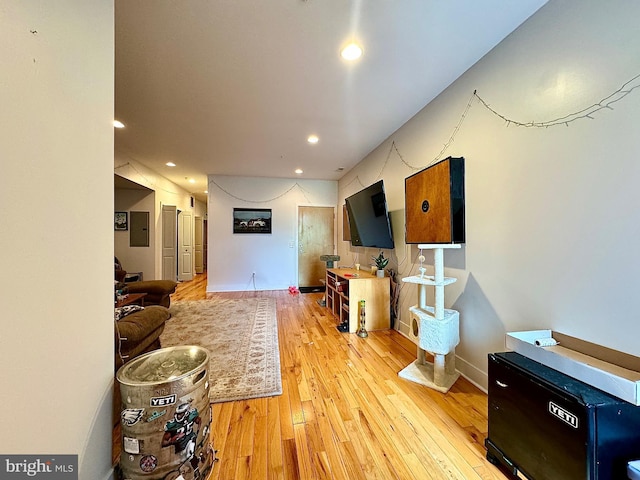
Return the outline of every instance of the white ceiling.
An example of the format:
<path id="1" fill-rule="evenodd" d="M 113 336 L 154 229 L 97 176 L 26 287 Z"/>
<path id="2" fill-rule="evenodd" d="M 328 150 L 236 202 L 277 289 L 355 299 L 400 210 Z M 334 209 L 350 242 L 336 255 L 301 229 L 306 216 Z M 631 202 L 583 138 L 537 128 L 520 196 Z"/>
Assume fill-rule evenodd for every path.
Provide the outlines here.
<path id="1" fill-rule="evenodd" d="M 131 158 L 156 171 L 202 199 L 207 186 L 207 174 L 294 178 L 296 167 L 305 170 L 301 178 L 337 180 L 537 10 L 545 0 L 123 0 L 116 0 L 116 66 L 115 117 L 125 123 L 127 128 L 115 131 L 115 146 L 118 158 Z M 348 65 L 338 54 L 342 45 L 354 38 L 364 47 L 364 55 L 356 62 Z M 318 145 L 307 144 L 306 137 L 313 133 L 321 137 Z M 172 169 L 164 165 L 169 160 L 178 165 Z"/>

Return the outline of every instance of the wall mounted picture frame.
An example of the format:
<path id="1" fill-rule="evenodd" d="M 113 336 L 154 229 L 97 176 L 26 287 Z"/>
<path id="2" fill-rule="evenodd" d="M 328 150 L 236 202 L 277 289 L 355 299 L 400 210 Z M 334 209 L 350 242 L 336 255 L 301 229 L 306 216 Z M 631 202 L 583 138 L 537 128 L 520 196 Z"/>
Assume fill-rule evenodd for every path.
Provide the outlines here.
<path id="1" fill-rule="evenodd" d="M 272 209 L 241 208 L 233 208 L 233 234 L 272 234 Z"/>
<path id="2" fill-rule="evenodd" d="M 119 231 L 124 231 L 128 230 L 128 212 L 115 212 L 114 217 L 114 230 Z"/>

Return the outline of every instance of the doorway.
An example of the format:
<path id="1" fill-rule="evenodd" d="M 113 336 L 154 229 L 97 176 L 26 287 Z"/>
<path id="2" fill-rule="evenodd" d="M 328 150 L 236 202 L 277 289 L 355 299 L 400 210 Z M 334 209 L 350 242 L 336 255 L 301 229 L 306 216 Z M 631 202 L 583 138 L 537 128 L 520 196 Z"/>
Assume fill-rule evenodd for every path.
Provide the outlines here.
<path id="1" fill-rule="evenodd" d="M 321 255 L 334 254 L 335 250 L 334 228 L 335 216 L 335 207 L 320 207 L 298 206 L 298 285 L 301 292 L 324 291 L 324 281 L 326 273 L 326 263 L 320 260 Z"/>
<path id="2" fill-rule="evenodd" d="M 177 243 L 177 210 L 176 206 L 162 205 L 162 279 L 177 281 L 177 257 L 176 253 Z"/>
<path id="3" fill-rule="evenodd" d="M 189 281 L 193 279 L 194 271 L 194 240 L 193 215 L 191 211 L 178 211 L 178 234 L 177 239 L 179 252 L 178 255 L 178 281 Z"/>
<path id="4" fill-rule="evenodd" d="M 196 274 L 200 274 L 204 273 L 206 266 L 205 233 L 206 223 L 202 216 L 195 215 L 194 218 L 194 249 L 195 271 Z"/>

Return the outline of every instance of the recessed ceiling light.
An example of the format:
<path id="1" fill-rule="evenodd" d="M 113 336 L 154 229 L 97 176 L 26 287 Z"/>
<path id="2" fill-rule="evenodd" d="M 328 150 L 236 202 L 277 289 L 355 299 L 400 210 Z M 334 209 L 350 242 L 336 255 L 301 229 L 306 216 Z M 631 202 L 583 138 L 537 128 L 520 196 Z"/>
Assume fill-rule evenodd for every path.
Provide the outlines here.
<path id="1" fill-rule="evenodd" d="M 355 43 L 351 43 L 344 48 L 343 48 L 341 52 L 341 56 L 346 60 L 352 61 L 358 59 L 362 54 L 362 48 Z"/>
<path id="2" fill-rule="evenodd" d="M 120 129 L 125 127 L 125 125 L 121 122 L 118 120 L 114 120 L 113 125 L 116 128 Z"/>
<path id="3" fill-rule="evenodd" d="M 175 167 L 176 165 L 175 163 L 171 162 L 167 162 L 165 165 L 169 167 Z"/>
<path id="4" fill-rule="evenodd" d="M 303 170 L 299 168 L 295 170 L 295 173 L 298 174 L 302 174 L 303 172 Z"/>
<path id="5" fill-rule="evenodd" d="M 310 135 L 307 139 L 308 143 L 313 144 L 317 144 L 319 141 L 319 139 L 317 135 Z"/>
<path id="6" fill-rule="evenodd" d="M 192 184 L 195 183 L 195 179 L 192 178 L 188 180 L 190 184 L 191 182 Z"/>

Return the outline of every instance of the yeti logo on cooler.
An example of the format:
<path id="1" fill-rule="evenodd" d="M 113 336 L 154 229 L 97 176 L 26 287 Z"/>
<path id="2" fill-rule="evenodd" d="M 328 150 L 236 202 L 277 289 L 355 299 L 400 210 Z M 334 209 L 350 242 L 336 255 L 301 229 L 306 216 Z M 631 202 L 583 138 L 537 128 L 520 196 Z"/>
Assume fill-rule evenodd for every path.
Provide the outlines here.
<path id="1" fill-rule="evenodd" d="M 549 412 L 558 418 L 572 427 L 578 429 L 578 417 L 554 403 L 550 401 L 549 404 Z"/>
<path id="2" fill-rule="evenodd" d="M 177 399 L 177 394 L 172 394 L 160 397 L 152 397 L 150 400 L 150 405 L 153 407 L 159 407 L 171 405 L 176 403 Z"/>

